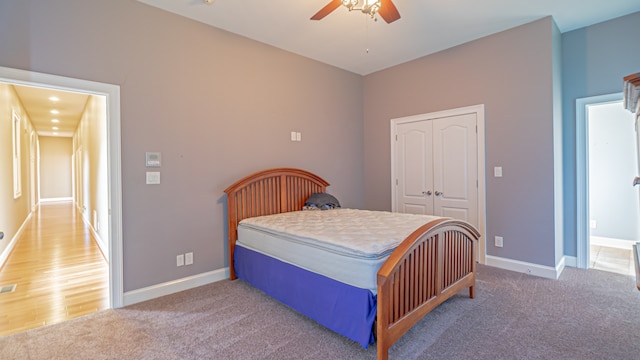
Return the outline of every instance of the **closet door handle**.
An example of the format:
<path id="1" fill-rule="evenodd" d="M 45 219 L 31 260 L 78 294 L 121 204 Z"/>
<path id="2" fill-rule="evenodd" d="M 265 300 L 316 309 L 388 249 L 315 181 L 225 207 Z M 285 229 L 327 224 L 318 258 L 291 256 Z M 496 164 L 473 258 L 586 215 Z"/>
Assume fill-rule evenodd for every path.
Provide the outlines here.
<path id="1" fill-rule="evenodd" d="M 423 191 L 422 194 L 424 195 L 431 196 L 432 194 L 431 190 L 427 190 L 429 191 Z"/>
<path id="2" fill-rule="evenodd" d="M 435 195 L 438 196 L 444 195 L 443 194 L 443 193 L 439 191 L 435 191 Z"/>

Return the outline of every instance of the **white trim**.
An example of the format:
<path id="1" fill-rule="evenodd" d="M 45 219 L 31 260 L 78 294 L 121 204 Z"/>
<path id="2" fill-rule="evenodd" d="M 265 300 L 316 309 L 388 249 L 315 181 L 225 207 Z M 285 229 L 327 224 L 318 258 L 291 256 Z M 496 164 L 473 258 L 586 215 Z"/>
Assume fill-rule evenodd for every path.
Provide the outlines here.
<path id="1" fill-rule="evenodd" d="M 37 208 L 38 200 L 39 202 L 38 195 L 36 178 L 37 166 L 38 168 L 37 162 L 38 154 L 37 135 L 35 131 L 31 130 L 29 138 L 29 192 L 28 190 L 31 211 L 33 211 Z"/>
<path id="2" fill-rule="evenodd" d="M 58 198 L 44 198 L 40 199 L 40 201 L 41 203 L 46 202 L 66 202 L 71 201 L 74 199 L 71 197 L 62 197 Z"/>
<path id="3" fill-rule="evenodd" d="M 478 187 L 478 225 L 481 236 L 479 243 L 479 251 L 478 262 L 482 264 L 486 263 L 485 257 L 486 255 L 486 205 L 485 150 L 485 115 L 484 104 L 470 106 L 416 115 L 399 118 L 391 119 L 390 123 L 391 145 L 391 185 L 392 211 L 397 211 L 396 207 L 395 180 L 397 178 L 395 162 L 396 156 L 396 152 L 394 144 L 397 133 L 397 125 L 412 122 L 428 120 L 433 120 L 439 118 L 463 115 L 471 113 L 475 113 L 477 122 L 477 165 Z"/>
<path id="4" fill-rule="evenodd" d="M 92 221 L 80 206 L 76 206 L 76 208 L 81 215 L 82 220 L 89 229 L 97 246 L 98 246 L 107 264 L 109 263 L 108 250 L 108 243 L 105 243 L 98 232 L 95 228 Z"/>
<path id="5" fill-rule="evenodd" d="M 576 243 L 576 249 L 577 267 L 584 269 L 589 268 L 589 246 L 590 242 L 589 235 L 589 201 L 588 192 L 589 188 L 588 167 L 588 113 L 587 109 L 590 105 L 607 103 L 620 101 L 624 98 L 622 93 L 609 94 L 576 99 Z"/>
<path id="6" fill-rule="evenodd" d="M 91 221 L 83 214 L 82 218 L 84 223 L 89 229 L 97 246 L 98 246 L 105 259 L 105 260 L 108 264 L 110 258 L 104 256 L 106 254 L 108 254 L 108 244 L 105 244 L 99 234 L 94 227 Z"/>
<path id="7" fill-rule="evenodd" d="M 108 238 L 109 256 L 110 307 L 115 308 L 122 307 L 124 294 L 123 285 L 123 251 L 122 228 L 122 195 L 121 172 L 120 111 L 120 87 L 116 85 L 35 72 L 4 67 L 0 67 L 0 81 L 12 84 L 47 88 L 103 96 L 107 99 L 107 150 L 108 156 L 107 173 L 109 177 L 109 234 Z"/>
<path id="8" fill-rule="evenodd" d="M 16 199 L 20 198 L 22 194 L 22 188 L 21 184 L 22 182 L 22 168 L 21 157 L 22 151 L 21 147 L 22 127 L 22 121 L 15 109 L 12 109 L 12 148 L 13 170 L 12 169 L 13 177 L 13 198 Z"/>
<path id="9" fill-rule="evenodd" d="M 590 244 L 599 246 L 629 250 L 633 250 L 633 245 L 638 242 L 635 240 L 628 240 L 613 238 L 606 237 L 590 236 Z"/>
<path id="10" fill-rule="evenodd" d="M 552 279 L 558 279 L 565 267 L 565 257 L 562 258 L 556 267 L 546 266 L 498 257 L 490 255 L 486 255 L 486 265 L 496 267 L 503 269 L 527 274 L 540 277 Z"/>
<path id="11" fill-rule="evenodd" d="M 11 252 L 15 246 L 26 225 L 32 217 L 33 213 L 34 212 L 30 212 L 13 237 L 5 249 L 0 254 L 0 268 L 2 268 L 7 260 Z"/>
<path id="12" fill-rule="evenodd" d="M 89 226 L 91 233 L 94 238 L 95 241 L 103 255 L 104 256 L 104 254 L 107 254 L 108 248 L 107 246 L 101 238 L 99 234 L 91 224 L 89 224 Z M 108 264 L 109 259 L 108 257 L 105 257 L 105 259 Z"/>
<path id="13" fill-rule="evenodd" d="M 126 306 L 179 292 L 187 290 L 204 285 L 227 279 L 229 278 L 229 268 L 226 267 L 221 269 L 184 278 L 155 285 L 126 292 L 124 295 L 124 306 Z"/>
<path id="14" fill-rule="evenodd" d="M 565 266 L 568 267 L 577 267 L 577 257 L 569 256 L 564 255 L 565 262 Z"/>

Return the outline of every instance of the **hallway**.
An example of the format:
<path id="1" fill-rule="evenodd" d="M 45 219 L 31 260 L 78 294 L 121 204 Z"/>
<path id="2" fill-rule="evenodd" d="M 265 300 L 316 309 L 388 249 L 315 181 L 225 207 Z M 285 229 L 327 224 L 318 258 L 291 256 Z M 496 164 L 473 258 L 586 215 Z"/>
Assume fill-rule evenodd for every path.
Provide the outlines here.
<path id="1" fill-rule="evenodd" d="M 15 284 L 15 290 L 11 292 L 0 293 L 0 336 L 7 335 L 68 320 L 109 308 L 108 266 L 99 248 L 92 238 L 89 227 L 83 222 L 72 201 L 41 203 L 25 227 L 6 263 L 0 270 L 0 288 L 5 289 Z"/>

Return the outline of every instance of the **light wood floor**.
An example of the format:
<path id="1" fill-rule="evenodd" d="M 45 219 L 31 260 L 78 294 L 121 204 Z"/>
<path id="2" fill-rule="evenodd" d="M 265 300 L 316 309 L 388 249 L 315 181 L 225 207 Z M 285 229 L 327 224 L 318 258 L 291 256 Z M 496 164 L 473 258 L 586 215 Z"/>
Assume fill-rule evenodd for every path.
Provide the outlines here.
<path id="1" fill-rule="evenodd" d="M 9 285 L 17 284 L 14 292 L 0 294 L 0 336 L 7 335 L 60 322 L 109 308 L 108 266 L 100 250 L 91 235 L 89 228 L 82 220 L 71 201 L 43 203 L 33 215 L 25 227 L 6 263 L 0 270 L 0 288 Z"/>
<path id="2" fill-rule="evenodd" d="M 635 276 L 635 268 L 632 250 L 628 249 L 617 248 L 598 245 L 590 245 L 590 260 L 591 262 L 590 267 L 594 269 L 611 272 L 627 275 L 631 275 Z"/>

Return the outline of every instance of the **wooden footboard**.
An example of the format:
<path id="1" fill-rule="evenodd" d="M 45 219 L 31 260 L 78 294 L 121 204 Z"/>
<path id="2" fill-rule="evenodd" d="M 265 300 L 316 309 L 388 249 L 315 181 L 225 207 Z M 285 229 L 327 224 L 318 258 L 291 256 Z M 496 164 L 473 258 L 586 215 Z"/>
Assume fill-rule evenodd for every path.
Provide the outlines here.
<path id="1" fill-rule="evenodd" d="M 437 306 L 465 288 L 469 288 L 469 294 L 471 298 L 475 297 L 475 283 L 478 231 L 466 222 L 450 219 L 439 219 L 426 224 L 415 231 L 396 248 L 377 274 L 378 291 L 377 306 L 377 359 L 387 359 L 389 348 L 416 323 Z"/>

